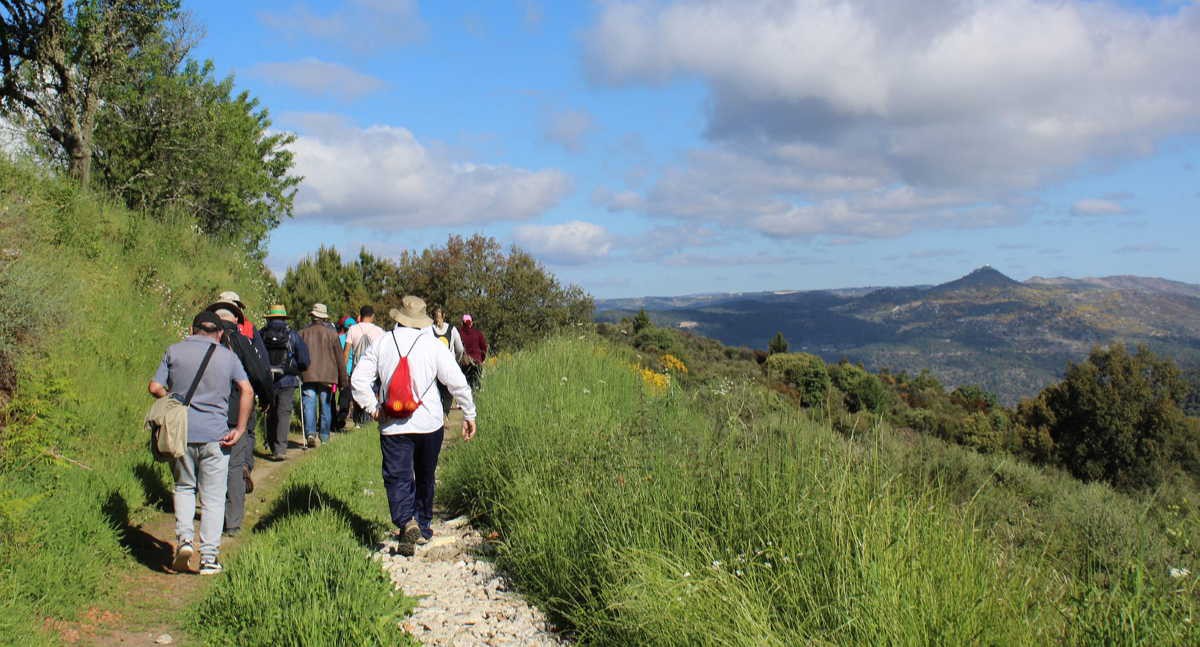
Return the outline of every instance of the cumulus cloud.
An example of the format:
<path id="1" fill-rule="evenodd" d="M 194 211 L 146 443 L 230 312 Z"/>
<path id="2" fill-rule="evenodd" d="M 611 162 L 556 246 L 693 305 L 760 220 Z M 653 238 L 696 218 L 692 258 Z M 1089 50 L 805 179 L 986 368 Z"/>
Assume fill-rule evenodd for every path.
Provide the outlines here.
<path id="1" fill-rule="evenodd" d="M 386 84 L 382 79 L 361 73 L 347 66 L 312 58 L 307 58 L 289 62 L 269 62 L 256 64 L 246 71 L 249 76 L 273 83 L 290 87 L 309 94 L 330 96 L 347 100 L 353 100 L 383 88 Z"/>
<path id="2" fill-rule="evenodd" d="M 281 11 L 262 11 L 257 15 L 264 25 L 296 40 L 316 40 L 339 46 L 360 54 L 372 53 L 404 45 L 420 39 L 427 30 L 415 0 L 346 0 L 329 11 L 315 12 L 308 3 L 301 2 Z M 320 3 L 325 8 L 334 3 Z"/>
<path id="3" fill-rule="evenodd" d="M 1110 199 L 1091 198 L 1087 199 L 1082 199 L 1074 203 L 1070 210 L 1071 214 L 1075 216 L 1098 216 L 1121 215 L 1129 213 L 1128 209 L 1117 199 Z"/>
<path id="4" fill-rule="evenodd" d="M 610 84 L 660 84 L 676 78 L 699 78 L 709 89 L 706 135 L 710 144 L 666 172 L 647 195 L 647 210 L 669 216 L 732 220 L 745 217 L 769 233 L 839 232 L 866 235 L 897 235 L 915 228 L 1013 221 L 1014 203 L 1087 161 L 1148 154 L 1163 137 L 1200 130 L 1200 77 L 1191 72 L 1200 55 L 1200 4 L 1152 15 L 1111 3 L 947 0 L 901 3 L 878 0 L 681 0 L 674 2 L 616 2 L 607 4 L 585 38 L 591 78 Z M 945 201 L 931 218 L 917 213 L 873 208 L 871 203 L 897 189 L 908 191 L 914 200 Z M 747 208 L 745 195 L 757 198 Z"/>
<path id="5" fill-rule="evenodd" d="M 604 207 L 610 212 L 633 211 L 640 210 L 643 206 L 643 198 L 639 193 L 632 191 L 613 192 L 605 187 L 599 187 L 593 191 L 591 198 L 593 205 Z"/>
<path id="6" fill-rule="evenodd" d="M 581 221 L 571 221 L 566 223 L 550 225 L 521 225 L 514 230 L 514 242 L 536 256 L 548 262 L 563 265 L 577 265 L 605 258 L 609 253 L 613 244 L 613 236 L 603 227 L 593 223 Z"/>
<path id="7" fill-rule="evenodd" d="M 303 126 L 291 148 L 295 155 L 296 171 L 304 177 L 296 201 L 296 217 L 389 229 L 430 226 L 448 226 L 510 220 L 525 220 L 538 216 L 559 203 L 571 190 L 570 177 L 556 169 L 533 170 L 509 166 L 451 160 L 418 141 L 408 129 L 381 124 L 360 129 L 331 114 L 291 115 L 291 120 Z"/>
<path id="8" fill-rule="evenodd" d="M 586 136 L 594 127 L 594 120 L 590 113 L 585 110 L 565 109 L 550 113 L 544 123 L 543 134 L 546 141 L 556 144 L 571 152 L 580 152 L 584 147 Z"/>

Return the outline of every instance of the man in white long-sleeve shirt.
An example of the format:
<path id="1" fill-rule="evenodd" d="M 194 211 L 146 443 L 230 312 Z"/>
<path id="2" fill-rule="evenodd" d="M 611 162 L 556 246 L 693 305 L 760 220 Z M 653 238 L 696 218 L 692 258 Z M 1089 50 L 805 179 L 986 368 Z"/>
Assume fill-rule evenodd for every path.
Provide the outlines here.
<path id="1" fill-rule="evenodd" d="M 463 439 L 470 440 L 476 433 L 476 413 L 471 390 L 462 371 L 450 350 L 425 329 L 432 324 L 423 300 L 414 296 L 404 296 L 399 309 L 390 310 L 398 326 L 379 338 L 366 352 L 355 366 L 351 380 L 353 397 L 360 407 L 379 422 L 381 437 L 382 471 L 393 523 L 403 530 L 403 540 L 408 543 L 423 543 L 430 538 L 434 496 L 435 471 L 444 435 L 444 418 L 437 383 L 441 382 L 458 401 L 464 414 Z M 383 408 L 373 388 L 377 377 L 382 384 L 381 393 L 388 393 L 390 380 L 403 355 L 408 358 L 413 393 L 422 403 L 409 418 L 391 418 Z"/>

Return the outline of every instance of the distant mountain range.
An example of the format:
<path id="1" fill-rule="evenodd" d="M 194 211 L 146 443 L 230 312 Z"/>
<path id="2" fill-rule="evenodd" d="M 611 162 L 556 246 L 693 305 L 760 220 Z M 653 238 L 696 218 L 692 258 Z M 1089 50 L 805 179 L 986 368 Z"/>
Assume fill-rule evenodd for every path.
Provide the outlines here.
<path id="1" fill-rule="evenodd" d="M 1116 342 L 1143 344 L 1189 368 L 1200 365 L 1200 285 L 1136 276 L 1070 279 L 1035 277 L 1021 283 L 986 265 L 963 277 L 941 285 L 699 295 L 605 300 L 597 301 L 597 321 L 619 321 L 644 307 L 656 324 L 687 329 L 730 345 L 763 348 L 777 331 L 783 333 L 793 350 L 813 353 L 833 362 L 844 358 L 871 368 L 915 373 L 928 368 L 947 385 L 978 384 L 998 394 L 1009 405 L 1060 378 L 1068 361 L 1081 361 L 1094 345 Z"/>

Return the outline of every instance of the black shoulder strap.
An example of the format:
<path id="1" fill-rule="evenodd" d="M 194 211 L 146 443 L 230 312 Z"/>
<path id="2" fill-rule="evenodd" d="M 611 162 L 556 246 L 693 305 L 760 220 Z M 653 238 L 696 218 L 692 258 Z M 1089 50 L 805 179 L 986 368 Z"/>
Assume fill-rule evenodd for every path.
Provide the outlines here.
<path id="1" fill-rule="evenodd" d="M 204 357 L 197 373 L 185 396 L 183 403 L 185 406 L 189 406 L 193 396 L 215 350 L 217 345 L 211 344 Z"/>

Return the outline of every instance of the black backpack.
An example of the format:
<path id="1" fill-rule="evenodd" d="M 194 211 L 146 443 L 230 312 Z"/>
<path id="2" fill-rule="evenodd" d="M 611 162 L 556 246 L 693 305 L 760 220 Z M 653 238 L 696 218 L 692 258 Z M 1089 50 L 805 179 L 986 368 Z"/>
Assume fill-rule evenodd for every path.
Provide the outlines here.
<path id="1" fill-rule="evenodd" d="M 269 362 L 273 374 L 277 375 L 288 374 L 295 374 L 294 355 L 291 342 L 291 330 L 286 327 L 269 327 L 260 331 L 264 344 L 267 349 Z"/>

